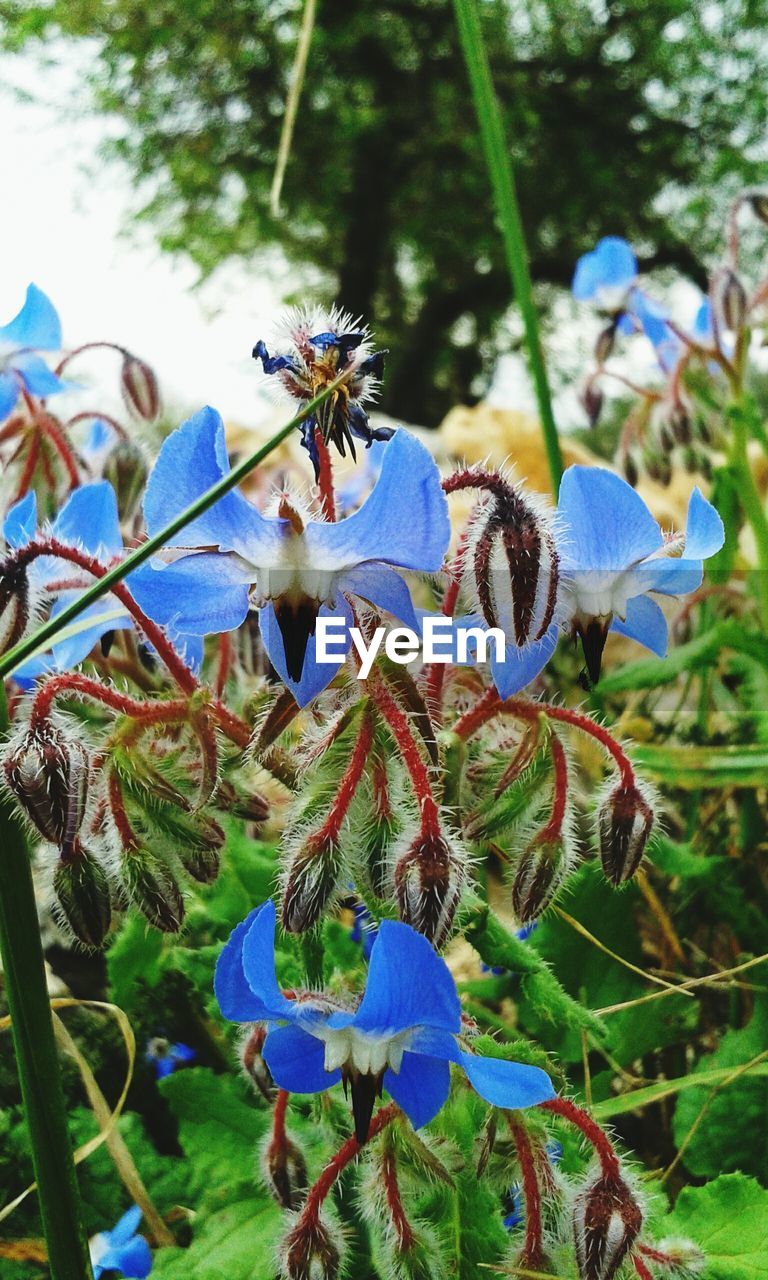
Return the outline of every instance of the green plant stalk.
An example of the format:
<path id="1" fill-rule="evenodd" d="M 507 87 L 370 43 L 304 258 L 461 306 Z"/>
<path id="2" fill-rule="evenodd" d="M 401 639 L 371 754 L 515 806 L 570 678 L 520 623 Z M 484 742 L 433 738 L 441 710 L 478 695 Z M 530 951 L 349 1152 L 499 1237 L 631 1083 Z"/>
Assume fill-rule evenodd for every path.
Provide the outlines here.
<path id="1" fill-rule="evenodd" d="M 12 1022 L 11 1028 L 26 1119 L 29 1132 L 43 1226 L 47 1247 L 51 1280 L 93 1280 L 82 1216 L 53 1028 L 27 842 L 22 824 L 9 797 L 0 794 L 0 948 L 4 969 L 4 987 Z M 5 693 L 0 680 L 0 740 L 6 737 L 9 725 Z"/>
<path id="2" fill-rule="evenodd" d="M 476 0 L 453 0 L 462 48 L 468 72 L 497 212 L 502 229 L 506 256 L 516 298 L 523 319 L 531 375 L 533 379 L 553 491 L 557 494 L 563 470 L 563 461 L 552 406 L 536 311 L 524 234 L 511 163 L 498 102 L 494 89 L 482 35 Z"/>
<path id="3" fill-rule="evenodd" d="M 349 372 L 345 371 L 302 407 L 300 412 L 281 428 L 265 443 L 245 458 L 156 534 L 142 544 L 90 586 L 74 601 L 5 653 L 0 659 L 0 678 L 8 674 L 35 651 L 54 639 L 64 627 L 71 623 L 90 605 L 109 592 L 112 588 L 164 546 L 187 525 L 207 510 L 235 487 L 349 378 Z"/>

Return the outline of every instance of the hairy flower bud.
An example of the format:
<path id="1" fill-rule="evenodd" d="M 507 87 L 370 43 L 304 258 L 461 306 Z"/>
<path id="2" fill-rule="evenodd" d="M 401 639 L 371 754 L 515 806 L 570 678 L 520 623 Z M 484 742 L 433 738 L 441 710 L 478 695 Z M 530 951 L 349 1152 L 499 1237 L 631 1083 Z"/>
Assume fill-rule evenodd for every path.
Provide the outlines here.
<path id="1" fill-rule="evenodd" d="M 317 1212 L 302 1214 L 288 1232 L 280 1248 L 280 1260 L 282 1273 L 286 1280 L 335 1280 L 340 1273 L 342 1242 L 334 1240 L 330 1226 Z"/>
<path id="2" fill-rule="evenodd" d="M 617 886 L 632 878 L 638 868 L 654 823 L 654 810 L 648 800 L 636 786 L 620 784 L 612 790 L 600 806 L 598 817 L 598 836 L 600 856 L 604 873 L 609 881 Z"/>
<path id="3" fill-rule="evenodd" d="M 614 350 L 618 316 L 600 331 L 596 341 L 594 354 L 596 362 L 601 366 L 610 357 Z"/>
<path id="4" fill-rule="evenodd" d="M 150 423 L 157 418 L 160 410 L 160 398 L 158 382 L 153 369 L 144 361 L 130 353 L 126 353 L 121 370 L 121 388 L 127 407 L 139 418 Z"/>
<path id="5" fill-rule="evenodd" d="M 447 840 L 439 831 L 432 834 L 420 834 L 396 860 L 393 878 L 396 899 L 401 920 L 426 936 L 435 947 L 439 948 L 448 937 L 466 879 L 466 856 L 458 846 Z"/>
<path id="6" fill-rule="evenodd" d="M 29 619 L 29 586 L 27 568 L 10 555 L 0 566 L 0 654 L 4 653 L 12 647 L 22 638 Z"/>
<path id="7" fill-rule="evenodd" d="M 104 464 L 103 477 L 111 483 L 116 493 L 120 518 L 124 519 L 134 511 L 145 486 L 148 470 L 144 456 L 140 448 L 129 439 L 120 439 L 110 451 Z"/>
<path id="8" fill-rule="evenodd" d="M 265 1027 L 258 1025 L 248 1032 L 241 1045 L 240 1052 L 240 1059 L 244 1070 L 252 1083 L 268 1103 L 272 1103 L 276 1093 L 276 1087 L 262 1054 L 267 1032 Z"/>
<path id="9" fill-rule="evenodd" d="M 740 279 L 730 267 L 722 267 L 714 276 L 711 288 L 711 298 L 713 314 L 718 326 L 727 330 L 735 331 L 740 329 L 746 321 L 748 304 L 746 292 Z"/>
<path id="10" fill-rule="evenodd" d="M 594 379 L 590 379 L 583 388 L 580 395 L 580 400 L 590 427 L 595 427 L 601 415 L 604 403 L 604 394 Z"/>
<path id="11" fill-rule="evenodd" d="M 123 852 L 120 862 L 122 880 L 129 898 L 150 923 L 163 932 L 178 933 L 185 913 L 184 902 L 178 883 L 172 873 L 161 860 L 144 847 L 134 847 Z"/>
<path id="12" fill-rule="evenodd" d="M 278 1137 L 271 1135 L 263 1157 L 262 1166 L 266 1182 L 274 1198 L 284 1209 L 295 1210 L 299 1208 L 304 1198 L 308 1185 L 306 1162 L 302 1153 L 295 1143 L 284 1132 Z"/>
<path id="13" fill-rule="evenodd" d="M 707 1262 L 706 1256 L 694 1242 L 685 1238 L 664 1238 L 648 1252 L 650 1260 L 658 1262 L 664 1273 L 671 1280 L 691 1280 L 705 1269 Z"/>
<path id="14" fill-rule="evenodd" d="M 70 852 L 83 820 L 87 800 L 89 773 L 89 758 L 86 748 L 66 730 L 47 721 L 25 731 L 10 744 L 4 763 L 6 783 L 42 836 L 60 847 L 64 853 Z"/>
<path id="15" fill-rule="evenodd" d="M 70 859 L 60 860 L 54 872 L 53 887 L 56 902 L 55 909 L 76 938 L 86 947 L 97 949 L 101 947 L 108 932 L 111 921 L 111 896 L 107 876 L 102 866 L 92 854 L 78 845 Z"/>
<path id="16" fill-rule="evenodd" d="M 639 469 L 636 454 L 632 451 L 628 450 L 624 454 L 622 460 L 622 467 L 626 480 L 633 488 L 636 487 L 639 481 Z"/>
<path id="17" fill-rule="evenodd" d="M 297 849 L 288 862 L 283 875 L 282 911 L 282 923 L 285 930 L 294 933 L 302 933 L 317 923 L 325 907 L 335 892 L 340 880 L 343 864 L 338 842 L 335 837 L 320 834 L 310 837 Z"/>
<path id="18" fill-rule="evenodd" d="M 541 639 L 547 631 L 554 617 L 559 580 L 559 562 L 549 514 L 500 475 L 492 475 L 488 485 L 492 496 L 474 520 L 467 562 L 481 611 L 489 627 L 500 627 L 511 642 L 519 646 Z"/>
<path id="19" fill-rule="evenodd" d="M 577 1263 L 581 1280 L 612 1280 L 632 1247 L 642 1226 L 643 1214 L 632 1192 L 619 1174 L 607 1174 L 601 1171 L 578 1193 L 575 1201 L 573 1220 Z"/>
<path id="20" fill-rule="evenodd" d="M 518 861 L 512 886 L 512 906 L 518 920 L 522 925 L 536 920 L 553 901 L 572 867 L 574 859 L 568 842 L 561 834 L 553 838 L 540 835 L 533 840 L 524 851 Z"/>
<path id="21" fill-rule="evenodd" d="M 669 413 L 668 420 L 675 442 L 682 445 L 690 443 L 692 433 L 691 418 L 686 408 L 681 402 L 677 402 L 672 407 Z"/>

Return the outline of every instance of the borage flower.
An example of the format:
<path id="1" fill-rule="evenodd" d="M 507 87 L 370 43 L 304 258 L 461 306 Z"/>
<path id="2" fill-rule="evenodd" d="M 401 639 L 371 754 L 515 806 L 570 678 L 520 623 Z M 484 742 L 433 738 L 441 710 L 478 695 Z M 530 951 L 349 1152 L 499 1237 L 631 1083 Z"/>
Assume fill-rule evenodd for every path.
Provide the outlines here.
<path id="1" fill-rule="evenodd" d="M 155 1037 L 146 1044 L 145 1060 L 154 1072 L 156 1079 L 163 1079 L 172 1074 L 179 1067 L 191 1064 L 197 1057 L 195 1050 L 181 1042 L 173 1043 L 162 1037 Z"/>
<path id="2" fill-rule="evenodd" d="M 318 478 L 320 462 L 315 433 L 319 430 L 326 445 L 333 444 L 344 457 L 347 448 L 355 458 L 355 437 L 364 441 L 367 448 L 375 441 L 388 441 L 394 432 L 389 428 L 372 428 L 363 405 L 374 394 L 383 370 L 385 351 L 373 351 L 370 331 L 350 315 L 334 308 L 328 314 L 299 311 L 289 314 L 284 325 L 289 353 L 270 356 L 264 341 L 257 342 L 253 349 L 253 358 L 261 360 L 265 375 L 278 375 L 279 383 L 290 399 L 301 403 L 311 399 L 343 372 L 348 372 L 348 378 L 316 412 L 304 420 L 301 426 L 302 444 L 308 451 Z"/>
<path id="3" fill-rule="evenodd" d="M 89 1244 L 91 1263 L 93 1268 L 94 1280 L 99 1280 L 107 1273 L 115 1273 L 129 1280 L 143 1280 L 151 1274 L 153 1262 L 151 1250 L 145 1238 L 136 1232 L 142 1217 L 142 1210 L 137 1206 L 133 1206 L 120 1219 L 113 1229 L 99 1234 L 92 1238 Z"/>
<path id="4" fill-rule="evenodd" d="M 542 1103 L 555 1095 L 548 1075 L 539 1068 L 468 1053 L 460 1047 L 461 1007 L 454 980 L 447 966 L 425 938 L 406 924 L 384 920 L 372 948 L 365 991 L 356 1009 L 346 1008 L 333 997 L 308 991 L 286 999 L 278 985 L 275 970 L 275 906 L 270 900 L 254 910 L 233 932 L 217 963 L 214 989 L 223 1015 L 232 1022 L 265 1022 L 269 1027 L 262 1053 L 277 1086 L 294 1093 L 318 1093 L 341 1082 L 351 1090 L 356 1136 L 361 1144 L 366 1138 L 376 1096 L 385 1089 L 417 1128 L 430 1122 L 449 1098 L 451 1061 L 461 1066 L 475 1090 L 491 1105 L 517 1109 Z"/>
<path id="5" fill-rule="evenodd" d="M 50 539 L 86 553 L 106 569 L 124 553 L 115 492 L 107 481 L 100 481 L 74 489 L 50 527 Z M 85 609 L 55 642 L 49 652 L 30 657 L 11 674 L 23 685 L 45 672 L 69 670 L 83 662 L 100 640 L 106 650 L 113 632 L 132 628 L 135 624 L 124 604 L 110 593 Z M 90 585 L 92 577 L 64 558 L 46 554 L 31 561 L 24 586 L 29 594 L 28 614 L 46 599 L 52 600 L 51 617 L 55 617 Z M 38 521 L 36 494 L 32 490 L 9 510 L 3 523 L 3 534 L 11 554 L 2 571 L 7 573 L 9 564 L 13 564 L 13 553 L 22 551 L 36 538 Z M 169 638 L 189 666 L 198 667 L 202 658 L 203 639 L 201 633 L 181 635 L 169 628 Z M 147 569 L 139 569 L 127 577 L 126 584 L 143 609 L 145 581 L 154 582 Z"/>
<path id="6" fill-rule="evenodd" d="M 8 324 L 0 327 L 0 422 L 10 415 L 23 389 L 33 395 L 44 398 L 70 388 L 74 385 L 60 378 L 50 370 L 37 351 L 59 351 L 62 345 L 61 324 L 56 310 L 46 295 L 33 283 L 27 287 L 25 301 L 20 311 Z"/>
<path id="7" fill-rule="evenodd" d="M 579 301 L 592 301 L 599 309 L 613 316 L 618 330 L 625 334 L 643 332 L 653 346 L 662 370 L 668 373 L 679 357 L 682 344 L 668 324 L 668 315 L 664 308 L 637 286 L 639 270 L 635 255 L 629 244 L 621 237 L 603 237 L 594 249 L 577 260 L 572 286 L 573 295 Z"/>
<path id="8" fill-rule="evenodd" d="M 271 662 L 301 707 L 329 685 L 351 644 L 349 628 L 353 623 L 351 597 L 391 614 L 415 629 L 417 623 L 408 587 L 393 567 L 433 573 L 440 568 L 450 535 L 447 504 L 436 465 L 426 448 L 401 428 L 387 446 L 379 478 L 359 511 L 335 524 L 312 517 L 295 498 L 279 494 L 276 515 L 266 516 L 235 490 L 185 527 L 183 550 L 209 548 L 164 566 L 156 562 L 142 581 L 141 603 L 156 621 L 171 624 L 180 632 L 217 632 L 235 629 L 244 621 L 252 602 L 258 610 L 262 639 Z M 186 422 L 165 441 L 147 486 L 144 508 L 148 533 L 153 534 L 228 472 L 223 420 L 208 407 Z M 315 637 L 317 618 L 333 616 L 345 621 L 345 637 L 339 640 L 338 663 L 317 663 Z"/>

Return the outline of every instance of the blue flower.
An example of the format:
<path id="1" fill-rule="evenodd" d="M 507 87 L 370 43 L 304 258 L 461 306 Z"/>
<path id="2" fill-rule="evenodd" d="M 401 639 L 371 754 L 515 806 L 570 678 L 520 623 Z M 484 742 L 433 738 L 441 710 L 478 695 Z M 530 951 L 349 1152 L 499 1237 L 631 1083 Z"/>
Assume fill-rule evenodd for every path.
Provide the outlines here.
<path id="1" fill-rule="evenodd" d="M 329 314 L 311 314 L 300 311 L 292 313 L 284 326 L 290 350 L 288 354 L 270 356 L 265 343 L 260 340 L 253 348 L 252 357 L 261 360 L 265 375 L 277 375 L 283 390 L 299 405 L 310 399 L 346 369 L 349 374 L 348 380 L 312 415 L 301 423 L 302 444 L 308 451 L 318 478 L 320 464 L 315 435 L 319 428 L 326 445 L 333 443 L 343 457 L 348 449 L 355 458 L 355 438 L 365 441 L 367 448 L 375 441 L 388 441 L 394 432 L 391 428 L 372 428 L 363 405 L 375 391 L 383 370 L 385 352 L 372 350 L 370 333 L 349 315 L 334 308 Z"/>
<path id="2" fill-rule="evenodd" d="M 628 636 L 662 658 L 667 653 L 668 623 L 654 595 L 680 596 L 698 590 L 703 578 L 703 562 L 722 547 L 725 533 L 719 514 L 695 487 L 689 501 L 685 533 L 666 537 L 641 496 L 622 478 L 603 468 L 578 465 L 568 468 L 562 479 L 554 531 L 559 561 L 558 619 L 540 641 L 519 647 L 508 642 L 503 663 L 491 657 L 491 670 L 496 689 L 505 699 L 530 683 L 544 668 L 554 652 L 562 626 L 582 638 L 588 674 L 593 682 L 599 678 L 602 655 L 609 630 Z M 460 619 L 459 626 L 479 625 L 478 618 Z"/>
<path id="3" fill-rule="evenodd" d="M 387 447 L 378 481 L 359 511 L 333 525 L 311 517 L 291 497 L 280 495 L 275 516 L 264 516 L 239 491 L 232 491 L 183 530 L 184 549 L 203 547 L 209 550 L 150 568 L 144 581 L 146 608 L 154 618 L 195 634 L 233 630 L 243 622 L 252 603 L 257 607 L 264 646 L 273 665 L 301 707 L 329 685 L 350 646 L 349 626 L 354 622 L 349 598 L 359 598 L 417 628 L 409 587 L 393 567 L 431 572 L 439 570 L 450 536 L 448 510 L 437 467 L 427 449 L 401 428 Z M 147 486 L 144 508 L 148 531 L 154 534 L 229 470 L 222 419 L 213 409 L 206 407 L 166 439 Z M 317 618 L 334 616 L 345 622 L 336 664 L 317 662 L 315 635 Z"/>
<path id="4" fill-rule="evenodd" d="M 365 993 L 354 1011 L 329 997 L 310 992 L 287 1000 L 278 986 L 275 970 L 275 907 L 270 900 L 257 908 L 234 930 L 217 963 L 214 989 L 223 1015 L 233 1022 L 265 1022 L 269 1027 L 262 1054 L 277 1085 L 291 1092 L 316 1094 L 340 1082 L 351 1088 L 356 1137 L 365 1141 L 376 1096 L 384 1089 L 407 1114 L 415 1128 L 427 1124 L 439 1112 L 449 1095 L 451 1061 L 461 1066 L 475 1090 L 490 1104 L 508 1109 L 536 1105 L 554 1096 L 549 1076 L 539 1068 L 471 1054 L 460 1049 L 461 1007 L 452 974 L 428 941 L 408 925 L 387 920 L 381 923 L 372 951 Z"/>
<path id="5" fill-rule="evenodd" d="M 147 1064 L 153 1067 L 156 1079 L 162 1079 L 172 1074 L 179 1066 L 186 1065 L 194 1061 L 197 1055 L 194 1049 L 182 1043 L 171 1043 L 160 1036 L 148 1041 L 145 1057 Z"/>
<path id="6" fill-rule="evenodd" d="M 100 1280 L 105 1273 L 115 1272 L 129 1280 L 143 1280 L 151 1274 L 153 1262 L 151 1250 L 145 1238 L 136 1232 L 142 1217 L 142 1210 L 137 1206 L 133 1206 L 120 1219 L 112 1230 L 96 1235 L 90 1242 L 90 1256 L 95 1280 Z"/>
<path id="7" fill-rule="evenodd" d="M 56 351 L 62 348 L 61 326 L 57 312 L 48 298 L 36 285 L 30 284 L 27 289 L 24 305 L 16 316 L 7 324 L 0 327 L 0 421 L 4 421 L 12 411 L 22 389 L 43 399 L 74 385 L 61 379 L 51 371 L 36 351 Z"/>
<path id="8" fill-rule="evenodd" d="M 124 550 L 115 493 L 108 481 L 99 481 L 74 490 L 51 525 L 50 536 L 60 542 L 85 551 L 106 567 L 121 556 Z M 12 674 L 23 685 L 45 672 L 69 670 L 85 660 L 96 643 L 118 630 L 131 629 L 134 624 L 125 606 L 111 593 L 85 609 L 54 643 L 50 652 L 29 657 Z M 78 598 L 91 581 L 67 560 L 51 556 L 42 556 L 31 561 L 28 583 L 35 598 L 54 597 L 50 616 L 56 617 L 67 604 Z M 9 509 L 3 524 L 3 532 L 7 546 L 12 550 L 20 550 L 35 538 L 37 527 L 37 498 L 31 490 L 26 496 Z M 190 665 L 197 666 L 202 658 L 202 635 L 169 636 Z M 148 570 L 140 568 L 128 577 L 127 584 L 141 607 Z M 67 585 L 82 576 L 82 586 Z"/>
<path id="9" fill-rule="evenodd" d="M 350 934 L 351 940 L 362 945 L 365 960 L 370 961 L 372 949 L 378 933 L 374 920 L 364 903 L 358 902 L 353 906 L 354 919 Z"/>
<path id="10" fill-rule="evenodd" d="M 610 236 L 601 239 L 593 250 L 578 259 L 572 285 L 572 293 L 577 300 L 594 302 L 600 309 L 610 312 L 623 311 L 629 292 L 638 276 L 638 264 L 630 245 L 623 238 Z"/>

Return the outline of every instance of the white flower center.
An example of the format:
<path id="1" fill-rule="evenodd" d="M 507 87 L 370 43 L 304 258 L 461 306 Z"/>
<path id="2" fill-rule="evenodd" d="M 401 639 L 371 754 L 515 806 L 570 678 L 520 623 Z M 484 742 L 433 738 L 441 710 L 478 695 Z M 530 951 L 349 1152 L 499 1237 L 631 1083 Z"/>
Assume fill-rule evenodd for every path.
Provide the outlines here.
<path id="1" fill-rule="evenodd" d="M 361 1074 L 378 1075 L 388 1068 L 398 1074 L 404 1054 L 414 1033 L 410 1029 L 396 1033 L 388 1032 L 369 1033 L 350 1026 L 345 1028 L 332 1028 L 324 1027 L 312 1028 L 312 1033 L 325 1042 L 325 1070 L 329 1073 L 347 1065 Z"/>

